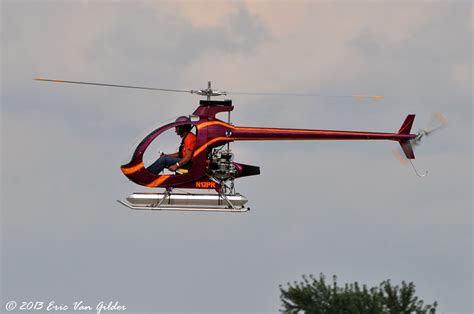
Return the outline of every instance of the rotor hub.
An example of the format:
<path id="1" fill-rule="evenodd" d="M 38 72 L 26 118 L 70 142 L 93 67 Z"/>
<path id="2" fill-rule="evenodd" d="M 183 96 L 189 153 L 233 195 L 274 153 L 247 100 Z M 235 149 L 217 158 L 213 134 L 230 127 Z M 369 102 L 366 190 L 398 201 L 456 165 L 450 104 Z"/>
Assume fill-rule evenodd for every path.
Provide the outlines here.
<path id="1" fill-rule="evenodd" d="M 197 90 L 191 90 L 191 94 L 195 94 L 202 95 L 207 97 L 207 100 L 210 100 L 211 96 L 223 96 L 227 95 L 227 92 L 223 91 L 215 90 L 212 89 L 211 85 L 211 81 L 208 81 L 208 87 L 207 89 Z"/>

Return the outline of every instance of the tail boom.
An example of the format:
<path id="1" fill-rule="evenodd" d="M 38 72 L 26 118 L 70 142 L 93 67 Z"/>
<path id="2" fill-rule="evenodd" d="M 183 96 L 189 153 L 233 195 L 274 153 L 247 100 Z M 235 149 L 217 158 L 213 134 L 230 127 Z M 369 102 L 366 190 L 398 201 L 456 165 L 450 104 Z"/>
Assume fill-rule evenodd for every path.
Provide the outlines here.
<path id="1" fill-rule="evenodd" d="M 405 153 L 413 158 L 415 157 L 410 150 L 411 146 L 410 141 L 417 136 L 409 133 L 413 124 L 415 115 L 412 114 L 407 116 L 399 131 L 395 133 L 366 132 L 350 131 L 326 130 L 302 129 L 273 128 L 255 127 L 241 127 L 231 125 L 219 120 L 211 121 L 198 125 L 198 129 L 202 130 L 208 128 L 207 133 L 212 139 L 202 147 L 214 147 L 230 141 L 245 141 L 268 140 L 389 140 L 396 141 L 406 147 Z"/>
<path id="2" fill-rule="evenodd" d="M 249 127 L 237 127 L 231 126 L 232 136 L 231 140 L 391 140 L 401 142 L 407 142 L 417 136 L 410 133 L 414 120 L 415 116 L 414 114 L 409 114 L 406 118 L 400 129 L 397 133 L 366 132 L 348 131 L 324 130 L 293 129 L 273 128 Z"/>

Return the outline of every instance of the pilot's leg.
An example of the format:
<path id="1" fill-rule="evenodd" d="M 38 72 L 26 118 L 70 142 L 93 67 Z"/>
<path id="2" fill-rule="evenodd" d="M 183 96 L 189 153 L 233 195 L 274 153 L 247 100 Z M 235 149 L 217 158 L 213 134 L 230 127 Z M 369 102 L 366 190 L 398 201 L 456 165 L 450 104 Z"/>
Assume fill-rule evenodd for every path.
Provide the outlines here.
<path id="1" fill-rule="evenodd" d="M 150 172 L 157 174 L 164 170 L 163 169 L 172 165 L 180 161 L 182 159 L 175 157 L 162 156 L 147 168 Z"/>

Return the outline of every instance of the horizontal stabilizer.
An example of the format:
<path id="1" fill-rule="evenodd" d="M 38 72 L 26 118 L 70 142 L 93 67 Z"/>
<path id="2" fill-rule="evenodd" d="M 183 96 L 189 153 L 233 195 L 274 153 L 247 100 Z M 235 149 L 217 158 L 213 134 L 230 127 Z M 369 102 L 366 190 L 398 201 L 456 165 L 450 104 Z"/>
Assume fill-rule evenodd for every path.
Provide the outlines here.
<path id="1" fill-rule="evenodd" d="M 256 166 L 249 165 L 237 163 L 235 161 L 234 164 L 237 170 L 237 177 L 242 177 L 246 176 L 259 175 L 260 173 L 260 167 Z"/>

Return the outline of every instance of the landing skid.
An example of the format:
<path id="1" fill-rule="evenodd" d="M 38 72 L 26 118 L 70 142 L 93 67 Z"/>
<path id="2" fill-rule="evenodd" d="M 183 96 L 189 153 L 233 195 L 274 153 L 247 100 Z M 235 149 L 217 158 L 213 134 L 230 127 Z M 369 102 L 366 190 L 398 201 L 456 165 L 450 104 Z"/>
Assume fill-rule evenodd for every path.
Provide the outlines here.
<path id="1" fill-rule="evenodd" d="M 244 205 L 249 201 L 245 197 L 239 194 L 226 195 L 221 193 L 217 194 L 183 194 L 166 191 L 165 193 L 134 193 L 128 197 L 126 201 L 117 200 L 119 203 L 131 209 L 138 210 L 155 210 L 178 211 L 234 212 L 246 212 L 251 210 Z"/>

